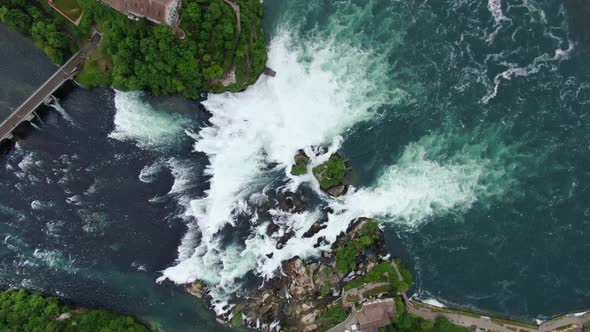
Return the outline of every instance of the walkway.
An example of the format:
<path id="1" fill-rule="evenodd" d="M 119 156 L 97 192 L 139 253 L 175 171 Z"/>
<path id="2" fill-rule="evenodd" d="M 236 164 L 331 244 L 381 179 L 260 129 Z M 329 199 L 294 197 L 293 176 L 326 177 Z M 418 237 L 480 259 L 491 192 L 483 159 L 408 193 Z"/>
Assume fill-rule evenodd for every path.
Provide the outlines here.
<path id="1" fill-rule="evenodd" d="M 231 7 L 235 13 L 237 21 L 237 32 L 238 40 L 239 42 L 239 37 L 241 33 L 241 18 L 240 9 L 239 5 L 229 0 L 222 0 Z"/>
<path id="2" fill-rule="evenodd" d="M 82 49 L 72 56 L 73 57 L 61 67 L 36 91 L 21 105 L 3 122 L 0 125 L 0 141 L 11 137 L 13 131 L 22 121 L 32 120 L 34 111 L 68 80 L 72 78 L 81 68 L 84 63 L 96 49 L 100 43 L 101 39 L 101 35 L 95 31 L 92 35 L 88 44 Z"/>
<path id="3" fill-rule="evenodd" d="M 535 325 L 481 315 L 476 313 L 464 312 L 457 310 L 432 306 L 418 301 L 408 299 L 407 294 L 403 291 L 401 294 L 408 312 L 425 319 L 434 320 L 440 317 L 444 317 L 454 324 L 468 328 L 475 327 L 481 330 L 496 332 L 551 332 L 568 327 L 572 328 L 577 327 L 576 331 L 580 331 L 583 326 L 590 323 L 590 312 L 575 314 L 569 314 L 560 316 L 544 322 L 539 325 Z M 329 332 L 339 332 L 350 331 L 351 324 L 358 324 L 358 314 L 354 304 L 346 301 L 346 297 L 350 295 L 362 297 L 362 293 L 374 288 L 382 286 L 383 283 L 366 284 L 360 289 L 343 291 L 342 298 L 343 304 L 351 307 L 352 311 L 348 318 L 343 322 L 329 330 Z M 398 280 L 403 282 L 403 277 L 396 263 L 392 260 L 392 265 L 396 271 Z M 387 305 L 396 306 L 393 301 Z"/>
<path id="4" fill-rule="evenodd" d="M 416 301 L 408 299 L 406 293 L 401 293 L 408 311 L 424 319 L 433 320 L 440 316 L 444 317 L 454 324 L 466 327 L 476 327 L 487 331 L 498 332 L 531 332 L 535 331 L 544 332 L 551 332 L 564 327 L 573 326 L 580 328 L 586 324 L 590 323 L 590 313 L 576 315 L 572 314 L 563 315 L 544 322 L 537 326 L 530 324 L 497 318 L 490 317 L 474 313 L 463 312 L 456 310 L 436 307 Z M 401 280 L 401 274 L 395 262 L 392 263 L 398 275 L 398 280 Z"/>

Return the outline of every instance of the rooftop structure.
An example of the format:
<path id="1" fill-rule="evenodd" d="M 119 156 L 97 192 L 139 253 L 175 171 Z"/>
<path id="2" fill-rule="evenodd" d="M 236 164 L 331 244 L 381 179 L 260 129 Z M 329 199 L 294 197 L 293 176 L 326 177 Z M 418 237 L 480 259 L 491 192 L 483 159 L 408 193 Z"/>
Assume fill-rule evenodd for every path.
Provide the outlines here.
<path id="1" fill-rule="evenodd" d="M 358 321 L 360 326 L 360 331 L 367 332 L 378 332 L 380 327 L 386 326 L 390 324 L 390 319 L 396 315 L 395 305 L 393 300 L 373 303 L 363 305 L 362 309 L 357 312 Z"/>
<path id="2" fill-rule="evenodd" d="M 179 17 L 180 0 L 97 0 L 126 15 L 131 18 L 138 17 L 144 17 L 149 20 L 159 24 L 166 24 L 175 27 L 177 26 Z"/>

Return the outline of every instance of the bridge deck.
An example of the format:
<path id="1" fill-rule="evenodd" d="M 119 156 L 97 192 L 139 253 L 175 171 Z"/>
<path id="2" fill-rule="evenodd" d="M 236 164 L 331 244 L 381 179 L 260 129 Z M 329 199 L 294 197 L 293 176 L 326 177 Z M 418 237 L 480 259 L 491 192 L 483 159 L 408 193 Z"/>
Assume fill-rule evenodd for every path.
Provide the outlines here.
<path id="1" fill-rule="evenodd" d="M 21 123 L 32 118 L 32 115 L 35 110 L 39 106 L 68 80 L 72 78 L 81 68 L 84 63 L 100 44 L 101 36 L 97 31 L 91 37 L 89 43 L 83 48 L 75 54 L 61 67 L 36 91 L 5 120 L 0 125 L 0 141 L 11 137 L 12 131 Z"/>

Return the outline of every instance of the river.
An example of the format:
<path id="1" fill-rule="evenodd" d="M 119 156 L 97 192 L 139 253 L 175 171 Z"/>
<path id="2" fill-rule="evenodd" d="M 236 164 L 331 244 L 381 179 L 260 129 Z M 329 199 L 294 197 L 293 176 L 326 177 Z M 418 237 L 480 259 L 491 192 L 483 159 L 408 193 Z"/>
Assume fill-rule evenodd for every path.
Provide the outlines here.
<path id="1" fill-rule="evenodd" d="M 221 312 L 245 283 L 274 274 L 282 261 L 295 255 L 312 258 L 323 248 L 312 247 L 321 235 L 327 240 L 323 249 L 357 216 L 374 217 L 382 223 L 391 252 L 402 257 L 416 275 L 415 298 L 529 320 L 590 307 L 590 271 L 588 236 L 590 229 L 590 126 L 589 117 L 590 81 L 588 38 L 579 8 L 554 1 L 368 1 L 355 0 L 302 2 L 265 0 L 270 67 L 278 72 L 275 78 L 263 77 L 245 92 L 210 96 L 202 104 L 177 97 L 153 97 L 146 93 L 68 87 L 28 133 L 3 159 L 0 174 L 1 283 L 59 295 L 77 304 L 104 307 L 131 313 L 171 331 L 220 329 L 204 306 L 171 284 L 203 279 L 211 285 L 216 311 Z M 354 186 L 342 199 L 331 199 L 320 192 L 311 177 L 295 178 L 287 174 L 295 151 L 319 146 L 341 150 L 354 166 L 348 180 Z M 23 96 L 54 69 L 26 39 L 2 28 L 2 61 L 13 61 L 14 54 L 27 54 L 16 65 L 2 68 L 2 96 Z M 276 191 L 301 190 L 309 197 L 306 212 L 289 214 L 272 208 Z M 281 233 L 294 233 L 284 245 L 265 231 L 270 221 L 278 225 Z M 329 226 L 309 240 L 301 235 L 316 220 Z M 2 98 L 2 112 L 18 104 L 17 97 Z M 321 154 L 311 162 L 318 163 L 327 156 Z"/>

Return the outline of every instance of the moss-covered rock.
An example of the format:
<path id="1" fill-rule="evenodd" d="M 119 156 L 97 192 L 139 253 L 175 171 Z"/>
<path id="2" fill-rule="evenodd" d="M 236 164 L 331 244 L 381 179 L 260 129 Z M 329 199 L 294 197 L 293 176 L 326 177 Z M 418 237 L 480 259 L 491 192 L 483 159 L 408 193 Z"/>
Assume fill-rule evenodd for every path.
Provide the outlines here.
<path id="1" fill-rule="evenodd" d="M 335 153 L 324 163 L 313 168 L 313 173 L 315 177 L 319 182 L 321 188 L 326 191 L 335 196 L 339 196 L 345 192 L 345 187 L 342 182 L 346 174 L 346 165 L 345 160 Z M 333 188 L 337 188 L 339 190 L 330 190 Z"/>
<path id="2" fill-rule="evenodd" d="M 295 176 L 299 176 L 302 175 L 307 174 L 307 167 L 309 163 L 309 159 L 304 153 L 300 152 L 294 157 L 295 164 L 292 166 L 291 170 L 291 174 Z"/>

